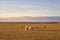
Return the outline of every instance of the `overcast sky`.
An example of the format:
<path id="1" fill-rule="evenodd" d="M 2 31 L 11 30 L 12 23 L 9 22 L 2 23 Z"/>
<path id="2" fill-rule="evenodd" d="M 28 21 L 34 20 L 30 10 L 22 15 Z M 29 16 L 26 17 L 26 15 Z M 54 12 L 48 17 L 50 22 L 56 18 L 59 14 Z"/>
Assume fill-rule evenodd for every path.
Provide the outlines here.
<path id="1" fill-rule="evenodd" d="M 60 16 L 60 0 L 0 0 L 0 18 L 9 17 L 14 17 L 27 16 Z"/>

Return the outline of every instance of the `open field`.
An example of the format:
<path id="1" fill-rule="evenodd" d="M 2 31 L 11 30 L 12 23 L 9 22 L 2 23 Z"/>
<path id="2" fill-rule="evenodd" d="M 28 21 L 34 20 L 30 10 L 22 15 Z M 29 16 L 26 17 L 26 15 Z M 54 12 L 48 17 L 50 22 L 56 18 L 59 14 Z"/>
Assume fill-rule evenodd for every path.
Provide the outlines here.
<path id="1" fill-rule="evenodd" d="M 0 40 L 60 40 L 60 23 L 52 22 L 53 23 L 49 23 L 45 22 L 47 23 L 43 23 L 41 22 L 42 23 L 34 22 L 36 23 L 32 22 L 24 22 L 26 23 L 22 22 L 0 22 Z M 25 30 L 25 26 L 29 26 L 27 27 L 32 26 L 34 26 L 38 28 L 33 28 L 33 30 Z"/>

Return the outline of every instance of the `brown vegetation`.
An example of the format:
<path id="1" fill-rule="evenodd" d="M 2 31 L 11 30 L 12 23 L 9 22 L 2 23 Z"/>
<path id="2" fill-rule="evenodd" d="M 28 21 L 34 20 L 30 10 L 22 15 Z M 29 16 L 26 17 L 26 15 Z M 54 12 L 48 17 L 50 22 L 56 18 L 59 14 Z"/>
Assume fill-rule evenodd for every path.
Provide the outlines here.
<path id="1" fill-rule="evenodd" d="M 52 22 L 48 23 L 46 22 L 42 23 L 41 21 L 41 23 L 37 22 L 0 22 L 0 40 L 60 40 L 60 23 Z M 33 26 L 37 27 L 32 29 L 34 30 L 25 30 L 25 28 L 26 24 L 29 28 L 30 25 L 32 27 Z"/>

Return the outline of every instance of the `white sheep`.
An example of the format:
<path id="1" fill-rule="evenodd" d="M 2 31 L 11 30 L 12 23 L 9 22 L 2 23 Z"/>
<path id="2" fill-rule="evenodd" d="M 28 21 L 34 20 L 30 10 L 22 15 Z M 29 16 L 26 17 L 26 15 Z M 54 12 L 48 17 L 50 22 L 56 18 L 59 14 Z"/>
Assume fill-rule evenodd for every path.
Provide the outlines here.
<path id="1" fill-rule="evenodd" d="M 26 24 L 25 29 L 26 30 L 28 30 L 28 26 Z"/>
<path id="2" fill-rule="evenodd" d="M 25 29 L 26 30 L 30 30 L 37 29 L 37 27 L 35 26 L 27 26 L 26 24 Z"/>
<path id="3" fill-rule="evenodd" d="M 37 29 L 37 27 L 35 26 L 31 26 L 30 25 L 29 30 Z"/>

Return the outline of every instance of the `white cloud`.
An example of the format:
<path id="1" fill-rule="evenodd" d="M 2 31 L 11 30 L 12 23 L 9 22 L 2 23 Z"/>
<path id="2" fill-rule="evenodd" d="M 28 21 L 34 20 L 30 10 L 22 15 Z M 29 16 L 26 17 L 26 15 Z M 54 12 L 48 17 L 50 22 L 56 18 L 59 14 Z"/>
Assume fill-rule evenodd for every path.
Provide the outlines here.
<path id="1" fill-rule="evenodd" d="M 38 3 L 30 4 L 23 4 L 11 3 L 3 3 L 5 2 L 2 3 L 1 1 L 0 6 L 0 17 L 5 17 L 16 16 L 28 16 L 26 15 L 30 16 L 60 16 L 59 12 L 60 14 L 60 10 L 56 10 L 54 9 L 60 7 L 59 3 L 58 5 L 56 4 L 46 5 Z M 21 10 L 22 8 L 23 10 Z M 25 9 L 26 10 L 24 10 L 24 9 Z M 30 9 L 31 9 L 31 10 L 30 11 Z M 25 15 L 23 15 L 23 14 L 24 14 Z M 54 14 L 55 14 L 56 15 L 54 15 Z"/>
<path id="2" fill-rule="evenodd" d="M 35 6 L 36 5 L 28 4 L 22 4 L 10 3 L 0 3 L 0 6 L 4 6 L 8 7 L 8 6 L 12 7 L 23 8 L 31 8 Z"/>

